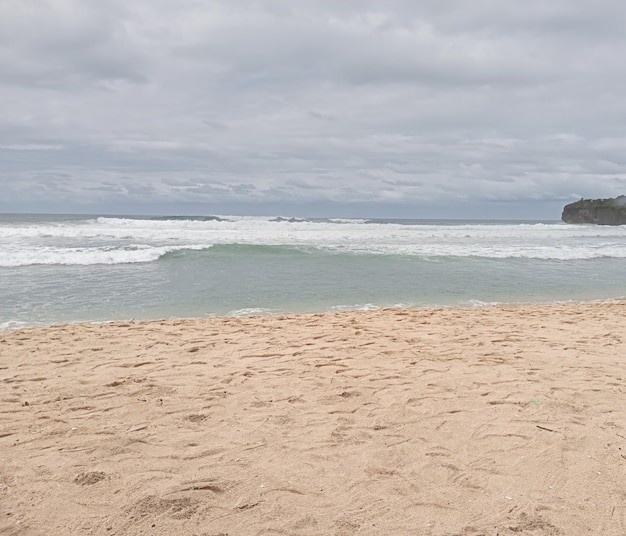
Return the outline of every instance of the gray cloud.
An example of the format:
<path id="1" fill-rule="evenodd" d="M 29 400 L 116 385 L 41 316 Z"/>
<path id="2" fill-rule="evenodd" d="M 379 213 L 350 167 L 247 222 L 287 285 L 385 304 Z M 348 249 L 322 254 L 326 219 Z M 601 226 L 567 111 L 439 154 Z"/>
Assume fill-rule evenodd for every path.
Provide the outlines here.
<path id="1" fill-rule="evenodd" d="M 331 0 L 208 2 L 160 0 L 82 2 L 78 0 L 0 2 L 0 92 L 3 96 L 3 113 L 0 117 L 0 209 L 46 210 L 47 206 L 106 210 L 118 203 L 176 209 L 194 203 L 255 207 L 326 207 L 327 212 L 354 204 L 390 206 L 461 203 L 483 216 L 489 203 L 516 203 L 554 207 L 570 198 L 622 195 L 625 187 L 626 109 L 621 92 L 626 76 L 621 66 L 626 47 L 626 7 L 615 0 L 538 1 L 450 0 L 420 5 L 410 1 Z"/>

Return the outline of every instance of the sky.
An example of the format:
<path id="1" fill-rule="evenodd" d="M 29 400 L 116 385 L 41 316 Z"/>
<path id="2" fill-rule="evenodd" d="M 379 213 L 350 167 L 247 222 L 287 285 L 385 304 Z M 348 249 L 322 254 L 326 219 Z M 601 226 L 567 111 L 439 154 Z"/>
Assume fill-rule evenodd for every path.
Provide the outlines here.
<path id="1" fill-rule="evenodd" d="M 616 0 L 443 0 L 423 2 L 412 0 L 75 0 L 0 0 L 0 212 L 135 213 L 139 214 L 226 214 L 366 217 L 559 219 L 563 205 L 579 199 L 613 197 L 626 193 L 626 31 L 626 3 Z"/>

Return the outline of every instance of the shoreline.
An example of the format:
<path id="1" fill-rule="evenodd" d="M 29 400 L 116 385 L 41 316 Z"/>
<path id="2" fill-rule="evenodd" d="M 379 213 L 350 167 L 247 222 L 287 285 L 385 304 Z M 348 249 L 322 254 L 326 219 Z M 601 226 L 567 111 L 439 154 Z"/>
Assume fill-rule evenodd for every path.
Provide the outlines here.
<path id="1" fill-rule="evenodd" d="M 546 535 L 597 533 L 616 536 L 626 533 L 624 482 L 626 475 L 626 416 L 624 379 L 626 301 L 451 308 L 427 308 L 57 325 L 0 332 L 0 453 L 0 494 L 3 504 L 0 532 L 30 535 L 84 533 L 99 535 L 180 534 L 336 534 L 513 535 L 523 533 Z"/>
<path id="2" fill-rule="evenodd" d="M 0 335 L 7 333 L 24 330 L 53 328 L 61 326 L 92 325 L 123 323 L 144 323 L 176 321 L 207 321 L 224 319 L 243 318 L 287 317 L 307 315 L 330 315 L 348 313 L 366 313 L 378 311 L 413 311 L 458 309 L 459 310 L 469 310 L 491 308 L 512 308 L 564 306 L 571 305 L 626 303 L 626 296 L 611 298 L 603 298 L 580 300 L 560 300 L 540 302 L 483 302 L 464 305 L 435 305 L 413 306 L 379 306 L 368 304 L 351 308 L 339 306 L 332 310 L 322 310 L 287 312 L 276 311 L 258 312 L 248 313 L 205 316 L 159 317 L 145 319 L 125 318 L 106 320 L 88 320 L 62 321 L 58 323 L 30 325 L 15 327 L 0 327 Z M 6 324 L 15 321 L 5 321 Z"/>

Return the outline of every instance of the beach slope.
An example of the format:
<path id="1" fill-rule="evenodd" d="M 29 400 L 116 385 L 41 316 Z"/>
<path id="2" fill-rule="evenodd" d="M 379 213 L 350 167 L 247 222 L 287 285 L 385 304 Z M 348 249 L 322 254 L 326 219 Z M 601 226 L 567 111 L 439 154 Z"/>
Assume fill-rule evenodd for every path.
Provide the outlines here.
<path id="1" fill-rule="evenodd" d="M 626 302 L 456 309 L 382 310 L 369 312 L 57 326 L 0 333 L 0 533 L 20 535 L 336 535 L 561 535 L 596 534 L 624 536 L 626 529 Z"/>

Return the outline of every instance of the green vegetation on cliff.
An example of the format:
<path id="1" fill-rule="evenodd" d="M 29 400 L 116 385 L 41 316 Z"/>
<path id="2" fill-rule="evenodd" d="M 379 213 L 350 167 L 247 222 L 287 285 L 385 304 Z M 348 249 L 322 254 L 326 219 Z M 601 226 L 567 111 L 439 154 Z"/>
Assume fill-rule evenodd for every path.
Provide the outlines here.
<path id="1" fill-rule="evenodd" d="M 622 225 L 626 224 L 626 196 L 622 195 L 616 198 L 602 199 L 585 199 L 566 205 L 563 210 L 562 217 L 562 221 L 569 223 L 589 223 L 603 225 Z"/>

